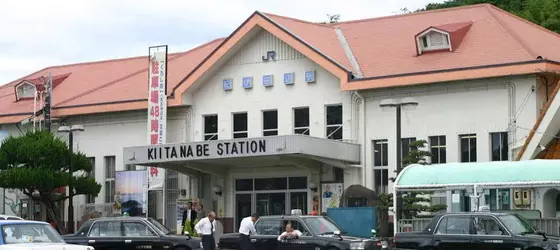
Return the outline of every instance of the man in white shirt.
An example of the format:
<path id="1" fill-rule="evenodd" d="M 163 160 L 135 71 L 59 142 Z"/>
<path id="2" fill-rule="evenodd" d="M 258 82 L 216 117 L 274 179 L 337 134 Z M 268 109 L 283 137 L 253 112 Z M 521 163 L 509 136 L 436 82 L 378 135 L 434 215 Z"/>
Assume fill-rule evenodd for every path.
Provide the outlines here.
<path id="1" fill-rule="evenodd" d="M 240 224 L 239 231 L 239 237 L 240 246 L 241 250 L 251 250 L 255 249 L 250 241 L 250 235 L 252 235 L 256 234 L 256 230 L 254 226 L 254 223 L 258 220 L 258 216 L 259 217 L 257 213 L 253 213 L 250 217 L 247 217 L 242 220 Z"/>
<path id="2" fill-rule="evenodd" d="M 209 213 L 207 217 L 203 218 L 196 224 L 194 228 L 200 237 L 201 237 L 203 249 L 206 250 L 214 250 L 216 249 L 216 245 L 214 236 L 215 226 L 215 219 L 216 215 L 213 211 Z"/>
<path id="3" fill-rule="evenodd" d="M 286 231 L 284 232 L 279 236 L 278 237 L 278 241 L 280 241 L 288 239 L 299 238 L 302 234 L 299 230 L 295 230 L 292 225 L 291 223 L 287 223 L 286 226 Z"/>

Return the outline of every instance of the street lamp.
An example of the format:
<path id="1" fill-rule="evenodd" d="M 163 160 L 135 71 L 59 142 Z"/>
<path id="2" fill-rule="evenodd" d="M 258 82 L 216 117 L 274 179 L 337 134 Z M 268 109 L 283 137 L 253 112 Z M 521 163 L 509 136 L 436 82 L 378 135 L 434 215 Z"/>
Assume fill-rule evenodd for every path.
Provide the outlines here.
<path id="1" fill-rule="evenodd" d="M 84 131 L 83 125 L 74 125 L 70 126 L 60 126 L 57 131 L 63 133 L 68 133 L 68 141 L 69 153 L 68 158 L 69 164 L 68 169 L 71 176 L 73 173 L 72 161 L 73 149 L 73 132 Z M 74 232 L 74 219 L 73 196 L 73 186 L 71 180 L 68 185 L 69 191 L 69 202 L 67 214 L 68 214 L 68 223 L 67 232 L 70 233 Z"/>
<path id="2" fill-rule="evenodd" d="M 396 163 L 396 175 L 398 176 L 402 169 L 402 156 L 401 127 L 401 108 L 408 106 L 416 106 L 419 104 L 412 98 L 404 98 L 398 101 L 391 99 L 382 100 L 380 104 L 381 108 L 396 108 L 396 144 L 397 150 Z M 402 207 L 403 202 L 402 199 L 402 195 L 397 193 L 395 189 L 394 197 L 396 197 L 396 201 L 393 201 L 396 206 L 395 216 L 394 221 L 397 222 L 399 217 L 402 216 Z M 394 225 L 395 228 L 399 225 Z"/>

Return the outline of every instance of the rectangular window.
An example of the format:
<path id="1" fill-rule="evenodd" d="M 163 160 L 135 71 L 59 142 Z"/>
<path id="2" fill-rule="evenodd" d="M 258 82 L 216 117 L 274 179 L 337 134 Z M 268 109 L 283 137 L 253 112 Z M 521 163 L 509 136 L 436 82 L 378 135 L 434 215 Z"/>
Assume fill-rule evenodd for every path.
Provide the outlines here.
<path id="1" fill-rule="evenodd" d="M 460 137 L 461 162 L 476 162 L 477 160 L 477 145 L 476 134 L 465 134 L 467 135 L 462 135 L 458 136 Z"/>
<path id="2" fill-rule="evenodd" d="M 373 190 L 377 193 L 387 193 L 388 191 L 388 169 L 384 168 L 386 169 L 374 169 L 374 180 L 375 190 Z"/>
<path id="3" fill-rule="evenodd" d="M 410 151 L 410 144 L 415 141 L 416 141 L 416 139 L 415 137 L 412 137 L 408 138 L 402 138 L 401 141 L 401 160 L 405 161 L 404 160 L 404 158 L 407 157 Z"/>
<path id="4" fill-rule="evenodd" d="M 509 149 L 508 138 L 508 132 L 499 132 L 495 133 L 490 133 L 491 137 L 492 155 L 492 161 L 508 161 L 508 153 Z"/>
<path id="5" fill-rule="evenodd" d="M 444 136 L 431 136 L 429 138 L 431 157 L 431 163 L 434 164 L 439 164 L 446 163 L 446 137 Z"/>
<path id="6" fill-rule="evenodd" d="M 304 107 L 300 108 L 294 108 L 294 134 L 297 134 L 310 135 L 310 130 L 309 125 L 310 127 L 309 108 L 307 107 Z"/>
<path id="7" fill-rule="evenodd" d="M 326 134 L 328 139 L 338 140 L 342 140 L 343 136 L 343 118 L 342 105 L 327 105 L 326 108 Z"/>
<path id="8" fill-rule="evenodd" d="M 263 111 L 263 136 L 274 136 L 278 135 L 278 111 L 276 110 L 269 110 L 267 111 Z"/>
<path id="9" fill-rule="evenodd" d="M 204 117 L 203 115 L 204 121 L 204 139 L 205 141 L 214 140 L 218 140 L 218 115 L 205 115 Z"/>
<path id="10" fill-rule="evenodd" d="M 234 113 L 233 116 L 233 138 L 247 138 L 248 136 L 248 117 L 246 112 L 242 113 Z"/>
<path id="11" fill-rule="evenodd" d="M 88 177 L 94 179 L 95 181 L 95 157 L 88 157 L 88 161 L 89 160 L 92 167 L 91 171 L 88 173 L 87 174 Z M 87 195 L 86 198 L 86 203 L 95 203 L 95 196 L 91 195 Z"/>
<path id="12" fill-rule="evenodd" d="M 108 203 L 114 202 L 115 188 L 115 177 L 116 165 L 115 167 L 116 161 L 115 156 L 105 156 L 104 158 L 105 172 L 105 202 Z"/>
<path id="13" fill-rule="evenodd" d="M 374 158 L 374 165 L 375 167 L 388 166 L 388 140 L 386 139 L 382 139 L 380 140 L 374 140 L 373 142 Z"/>
<path id="14" fill-rule="evenodd" d="M 125 170 L 128 171 L 135 171 L 136 169 L 136 165 L 130 164 L 126 164 L 125 166 Z"/>

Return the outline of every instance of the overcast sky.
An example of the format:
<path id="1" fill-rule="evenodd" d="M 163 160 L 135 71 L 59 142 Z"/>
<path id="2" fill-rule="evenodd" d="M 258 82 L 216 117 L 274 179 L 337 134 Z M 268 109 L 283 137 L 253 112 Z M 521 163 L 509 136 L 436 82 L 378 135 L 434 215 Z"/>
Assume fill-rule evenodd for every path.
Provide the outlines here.
<path id="1" fill-rule="evenodd" d="M 201 0 L 72 0 L 14 0 L 0 2 L 0 86 L 25 75 L 49 66 L 99 60 L 146 55 L 149 46 L 165 44 L 169 45 L 170 52 L 184 51 L 216 38 L 227 36 L 256 10 L 312 21 L 327 21 L 327 14 L 340 14 L 342 21 L 398 14 L 401 8 L 418 9 L 431 2 L 442 2 L 438 0 Z"/>

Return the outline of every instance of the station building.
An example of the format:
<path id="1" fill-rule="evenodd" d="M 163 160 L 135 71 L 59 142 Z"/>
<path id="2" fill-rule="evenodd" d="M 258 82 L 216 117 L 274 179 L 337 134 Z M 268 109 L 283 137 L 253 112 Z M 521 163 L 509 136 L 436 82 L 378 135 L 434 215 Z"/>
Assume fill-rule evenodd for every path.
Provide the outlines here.
<path id="1" fill-rule="evenodd" d="M 103 187 L 98 198 L 84 197 L 75 199 L 76 215 L 82 214 L 86 203 L 109 204 L 114 201 L 115 171 L 136 169 L 140 166 L 156 166 L 166 170 L 165 195 L 155 195 L 150 205 L 151 215 L 171 226 L 176 222 L 175 201 L 182 197 L 198 197 L 207 209 L 216 211 L 223 221 L 225 231 L 232 231 L 240 219 L 254 211 L 263 214 L 284 214 L 297 207 L 310 214 L 321 197 L 323 183 L 343 183 L 343 189 L 358 183 L 377 192 L 391 193 L 396 164 L 396 105 L 401 105 L 402 154 L 406 156 L 409 143 L 415 140 L 427 140 L 426 150 L 432 151 L 431 163 L 501 161 L 540 158 L 559 158 L 557 142 L 560 124 L 557 72 L 560 68 L 560 36 L 488 4 L 336 23 L 315 23 L 256 11 L 228 37 L 214 40 L 188 51 L 168 55 L 166 145 L 147 145 L 148 57 L 140 57 L 48 67 L 0 87 L 0 130 L 15 135 L 33 127 L 34 95 L 40 89 L 41 77 L 51 74 L 53 80 L 52 113 L 57 125 L 81 124 L 86 130 L 74 135 L 75 148 L 90 156 L 95 168 L 91 174 Z M 513 197 L 519 190 L 485 190 L 484 202 L 494 210 L 523 209 L 540 209 L 544 216 L 556 216 L 559 190 L 529 189 L 532 198 L 527 205 Z M 455 207 L 450 192 L 432 195 L 433 204 L 447 204 L 450 210 L 456 207 L 468 209 L 468 199 L 462 199 Z M 412 100 L 418 105 L 405 105 Z"/>

